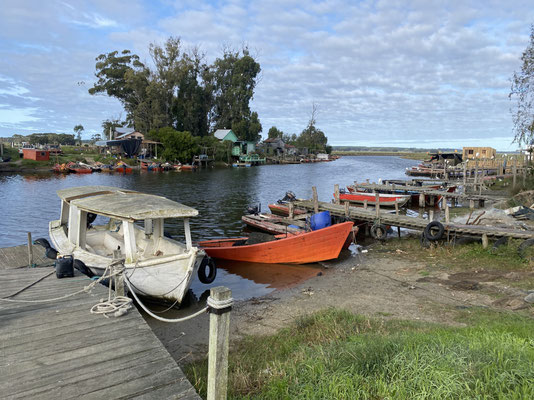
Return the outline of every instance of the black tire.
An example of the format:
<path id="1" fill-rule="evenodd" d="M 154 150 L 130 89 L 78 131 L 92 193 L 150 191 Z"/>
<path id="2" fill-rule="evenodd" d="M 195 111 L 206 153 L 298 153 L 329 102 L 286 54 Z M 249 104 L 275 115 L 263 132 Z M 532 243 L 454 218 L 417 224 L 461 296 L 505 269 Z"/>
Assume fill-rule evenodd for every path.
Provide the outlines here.
<path id="1" fill-rule="evenodd" d="M 425 237 L 430 241 L 436 241 L 441 239 L 444 233 L 445 228 L 444 227 L 439 221 L 432 221 L 425 227 L 424 232 Z"/>
<path id="2" fill-rule="evenodd" d="M 370 234 L 373 239 L 380 240 L 385 240 L 387 235 L 388 230 L 386 226 L 382 224 L 375 224 L 371 227 L 370 232 Z"/>
<path id="3" fill-rule="evenodd" d="M 504 236 L 495 241 L 492 247 L 492 252 L 497 251 L 499 247 L 503 245 L 507 245 L 509 241 L 509 237 Z"/>
<path id="4" fill-rule="evenodd" d="M 209 284 L 213 282 L 216 278 L 217 270 L 214 260 L 206 255 L 202 261 L 199 267 L 198 272 L 198 277 L 200 281 L 205 284 Z M 206 273 L 206 269 L 210 268 L 209 269 L 209 273 Z"/>
<path id="5" fill-rule="evenodd" d="M 76 259 L 75 259 L 73 263 L 73 267 L 82 273 L 90 278 L 91 278 L 96 275 L 80 260 Z"/>
<path id="6" fill-rule="evenodd" d="M 480 238 L 468 237 L 461 237 L 455 240 L 455 242 L 456 245 L 466 245 L 476 243 L 481 243 L 481 239 Z"/>
<path id="7" fill-rule="evenodd" d="M 525 252 L 530 246 L 534 245 L 534 238 L 529 239 L 525 240 L 519 245 L 518 250 L 519 255 L 523 258 L 525 257 Z"/>
<path id="8" fill-rule="evenodd" d="M 51 248 L 51 246 L 48 240 L 44 238 L 39 238 L 35 240 L 34 239 L 33 244 L 44 246 L 43 247 L 46 249 Z"/>
<path id="9" fill-rule="evenodd" d="M 53 247 L 48 247 L 45 252 L 45 256 L 50 259 L 55 260 L 57 259 L 58 251 L 52 248 Z"/>

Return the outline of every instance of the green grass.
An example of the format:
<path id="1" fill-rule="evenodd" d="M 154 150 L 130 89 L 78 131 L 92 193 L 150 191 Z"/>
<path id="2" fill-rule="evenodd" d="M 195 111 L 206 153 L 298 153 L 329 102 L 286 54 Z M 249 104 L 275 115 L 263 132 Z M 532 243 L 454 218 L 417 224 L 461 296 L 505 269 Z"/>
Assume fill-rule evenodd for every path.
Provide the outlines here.
<path id="1" fill-rule="evenodd" d="M 271 336 L 246 338 L 235 345 L 230 355 L 229 370 L 229 398 L 240 399 L 256 398 L 261 399 L 453 399 L 493 398 L 521 399 L 534 398 L 534 342 L 531 334 L 534 324 L 531 318 L 480 311 L 462 314 L 462 318 L 467 327 L 453 327 L 393 320 L 370 319 L 343 311 L 330 309 L 296 321 L 293 325 Z M 206 360 L 185 367 L 186 373 L 202 396 L 206 397 Z"/>

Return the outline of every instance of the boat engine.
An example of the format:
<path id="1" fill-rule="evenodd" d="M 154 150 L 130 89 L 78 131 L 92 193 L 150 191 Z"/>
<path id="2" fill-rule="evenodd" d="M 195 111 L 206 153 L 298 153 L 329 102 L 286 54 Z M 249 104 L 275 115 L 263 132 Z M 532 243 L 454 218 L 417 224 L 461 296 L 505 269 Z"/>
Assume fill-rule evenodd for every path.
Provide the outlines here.
<path id="1" fill-rule="evenodd" d="M 287 191 L 282 201 L 292 201 L 296 200 L 296 195 L 291 191 Z"/>
<path id="2" fill-rule="evenodd" d="M 258 215 L 261 211 L 261 203 L 257 203 L 259 204 L 254 206 L 249 206 L 247 209 L 247 214 L 251 214 Z"/>

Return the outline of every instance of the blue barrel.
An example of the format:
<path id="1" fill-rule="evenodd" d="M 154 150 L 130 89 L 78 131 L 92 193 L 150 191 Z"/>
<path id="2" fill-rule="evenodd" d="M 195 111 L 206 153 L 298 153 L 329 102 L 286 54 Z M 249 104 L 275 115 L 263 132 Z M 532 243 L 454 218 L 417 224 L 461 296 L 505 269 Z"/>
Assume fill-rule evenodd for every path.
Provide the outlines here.
<path id="1" fill-rule="evenodd" d="M 330 212 L 328 211 L 325 211 L 318 213 L 311 216 L 310 221 L 310 226 L 313 231 L 321 229 L 327 227 L 331 225 L 331 219 Z"/>

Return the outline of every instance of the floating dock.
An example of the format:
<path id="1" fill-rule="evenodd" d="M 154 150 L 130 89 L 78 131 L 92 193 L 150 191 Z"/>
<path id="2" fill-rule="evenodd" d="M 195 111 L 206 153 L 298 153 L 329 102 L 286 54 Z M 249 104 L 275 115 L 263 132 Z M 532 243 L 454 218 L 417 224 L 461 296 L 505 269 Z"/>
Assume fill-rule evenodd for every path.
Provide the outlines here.
<path id="1" fill-rule="evenodd" d="M 126 315 L 107 318 L 100 314 L 90 314 L 90 308 L 108 295 L 108 289 L 98 283 L 90 293 L 84 292 L 59 301 L 40 303 L 24 303 L 6 302 L 5 299 L 33 301 L 61 297 L 80 291 L 92 281 L 84 275 L 78 274 L 72 278 L 56 279 L 54 267 L 20 268 L 11 268 L 28 260 L 26 252 L 24 261 L 15 262 L 5 261 L 20 258 L 20 254 L 26 246 L 19 246 L 15 248 L 0 249 L 0 288 L 0 302 L 0 399 L 7 399 L 124 399 L 201 399 L 179 367 L 135 308 L 130 309 Z"/>

